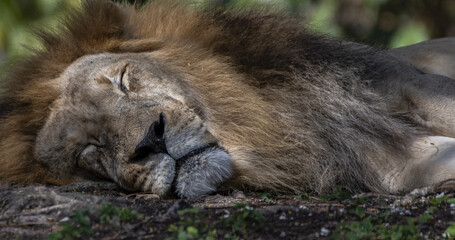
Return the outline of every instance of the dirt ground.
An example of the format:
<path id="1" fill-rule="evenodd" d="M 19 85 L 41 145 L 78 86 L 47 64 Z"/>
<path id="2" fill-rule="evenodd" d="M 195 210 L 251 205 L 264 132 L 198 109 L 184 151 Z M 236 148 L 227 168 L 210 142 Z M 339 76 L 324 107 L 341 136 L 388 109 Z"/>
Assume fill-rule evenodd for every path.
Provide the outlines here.
<path id="1" fill-rule="evenodd" d="M 92 183 L 88 182 L 60 187 L 53 187 L 38 185 L 25 187 L 7 186 L 0 187 L 0 239 L 199 239 L 425 239 L 441 239 L 450 237 L 455 217 L 455 191 L 444 189 L 429 192 L 423 191 L 403 196 L 382 195 L 367 193 L 351 196 L 340 188 L 336 193 L 322 196 L 292 195 L 275 195 L 268 193 L 246 193 L 234 190 L 226 191 L 196 200 L 183 200 L 171 197 L 162 200 L 153 194 L 125 192 L 112 183 Z"/>

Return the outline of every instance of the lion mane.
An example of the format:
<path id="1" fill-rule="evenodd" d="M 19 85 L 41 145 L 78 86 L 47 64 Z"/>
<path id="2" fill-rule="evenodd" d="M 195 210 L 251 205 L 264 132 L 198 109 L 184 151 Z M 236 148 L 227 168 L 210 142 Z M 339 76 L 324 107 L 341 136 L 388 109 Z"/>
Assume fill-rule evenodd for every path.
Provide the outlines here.
<path id="1" fill-rule="evenodd" d="M 397 111 L 398 106 L 389 97 L 379 94 L 374 88 L 381 80 L 384 69 L 393 68 L 388 61 L 375 58 L 379 51 L 372 48 L 317 35 L 306 29 L 300 21 L 272 11 L 246 11 L 234 12 L 208 7 L 199 9 L 178 1 L 154 1 L 143 6 L 122 6 L 106 1 L 84 1 L 82 10 L 75 10 L 65 18 L 61 28 L 53 32 L 37 31 L 44 46 L 31 56 L 15 64 L 4 77 L 1 96 L 0 147 L 0 182 L 66 184 L 73 180 L 54 176 L 47 167 L 38 161 L 34 153 L 38 134 L 48 118 L 53 104 L 61 94 L 56 81 L 69 65 L 83 56 L 102 53 L 138 53 L 163 49 L 162 59 L 173 61 L 177 69 L 192 76 L 198 91 L 188 92 L 194 99 L 200 99 L 197 111 L 201 118 L 211 122 L 211 131 L 232 157 L 233 175 L 226 184 L 253 189 L 266 189 L 272 191 L 305 191 L 326 192 L 341 184 L 352 191 L 366 190 L 389 192 L 384 182 L 387 174 L 382 170 L 401 165 L 408 157 L 410 143 L 421 131 L 405 112 Z M 242 86 L 232 85 L 233 80 L 241 82 Z"/>

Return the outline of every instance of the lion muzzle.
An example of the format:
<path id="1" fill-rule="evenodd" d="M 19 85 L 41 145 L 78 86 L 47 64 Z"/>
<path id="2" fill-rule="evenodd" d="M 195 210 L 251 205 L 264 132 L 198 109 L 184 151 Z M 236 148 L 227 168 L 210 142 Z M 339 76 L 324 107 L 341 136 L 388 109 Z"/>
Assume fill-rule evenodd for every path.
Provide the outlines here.
<path id="1" fill-rule="evenodd" d="M 148 131 L 142 141 L 136 146 L 134 155 L 131 160 L 133 162 L 142 159 L 150 154 L 155 153 L 162 153 L 169 154 L 165 142 L 165 136 L 164 132 L 165 132 L 166 119 L 163 113 L 160 113 L 159 121 L 156 121 L 151 124 Z"/>

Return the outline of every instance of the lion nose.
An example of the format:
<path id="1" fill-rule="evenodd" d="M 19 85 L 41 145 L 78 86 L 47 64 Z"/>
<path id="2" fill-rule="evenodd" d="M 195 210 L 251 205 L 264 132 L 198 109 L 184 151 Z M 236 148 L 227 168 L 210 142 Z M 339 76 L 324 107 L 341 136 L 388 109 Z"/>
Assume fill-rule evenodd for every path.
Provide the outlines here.
<path id="1" fill-rule="evenodd" d="M 148 130 L 146 135 L 136 147 L 133 159 L 141 159 L 152 153 L 164 153 L 168 154 L 168 152 L 165 143 L 165 131 L 166 119 L 163 113 L 160 113 L 159 120 L 152 123 Z"/>

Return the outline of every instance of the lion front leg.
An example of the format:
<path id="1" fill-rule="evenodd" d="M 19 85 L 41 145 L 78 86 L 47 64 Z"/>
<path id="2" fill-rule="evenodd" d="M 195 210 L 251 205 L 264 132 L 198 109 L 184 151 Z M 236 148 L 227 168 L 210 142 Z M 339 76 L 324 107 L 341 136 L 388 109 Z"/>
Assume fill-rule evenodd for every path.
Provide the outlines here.
<path id="1" fill-rule="evenodd" d="M 398 111 L 407 113 L 416 123 L 430 130 L 433 134 L 451 137 L 455 137 L 455 80 L 447 77 L 431 74 L 422 74 L 420 75 L 412 76 L 411 79 L 401 83 L 398 99 L 398 103 L 400 107 L 396 110 Z"/>
<path id="2" fill-rule="evenodd" d="M 380 59 L 387 59 L 388 62 L 384 68 L 383 73 L 386 77 L 383 81 L 378 81 L 374 86 L 387 97 L 391 98 L 393 103 L 394 111 L 403 112 L 407 113 L 419 124 L 429 129 L 436 135 L 441 135 L 451 137 L 455 137 L 455 38 L 446 38 L 424 42 L 406 47 L 389 50 L 378 55 Z"/>
<path id="3" fill-rule="evenodd" d="M 451 138 L 442 136 L 427 136 L 415 140 L 411 146 L 409 159 L 400 167 L 398 167 L 387 173 L 384 179 L 383 183 L 391 192 L 408 191 L 418 188 L 433 186 L 437 186 L 449 180 L 455 180 L 455 138 Z"/>
<path id="4" fill-rule="evenodd" d="M 389 52 L 378 53 L 376 57 L 383 60 L 387 59 L 383 66 L 378 69 L 380 78 L 373 80 L 371 85 L 372 89 L 384 97 L 388 104 L 389 111 L 393 114 L 400 114 L 411 118 L 413 124 L 419 125 L 431 132 L 430 135 L 440 135 L 448 137 L 455 137 L 455 80 L 446 76 L 430 73 L 426 73 L 412 65 L 401 57 L 397 57 Z M 455 69 L 455 60 L 451 62 L 447 62 L 447 67 L 451 67 Z"/>

